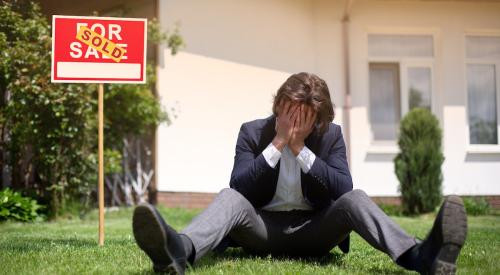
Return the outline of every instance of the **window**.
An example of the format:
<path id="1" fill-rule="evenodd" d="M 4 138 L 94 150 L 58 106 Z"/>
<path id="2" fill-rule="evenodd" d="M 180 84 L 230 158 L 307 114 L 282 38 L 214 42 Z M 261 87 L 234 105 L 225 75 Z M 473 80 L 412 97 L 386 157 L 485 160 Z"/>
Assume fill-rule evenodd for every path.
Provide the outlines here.
<path id="1" fill-rule="evenodd" d="M 431 57 L 434 55 L 433 44 L 433 37 L 430 35 L 403 35 L 381 34 L 368 34 L 369 56 L 374 57 L 386 56 L 395 57 Z"/>
<path id="2" fill-rule="evenodd" d="M 374 141 L 395 141 L 401 117 L 410 110 L 417 107 L 432 110 L 432 72 L 434 52 L 433 35 L 405 35 L 383 34 L 368 34 L 369 71 L 370 121 Z"/>
<path id="3" fill-rule="evenodd" d="M 466 51 L 467 63 L 466 67 L 467 81 L 467 91 L 469 138 L 470 144 L 498 144 L 499 139 L 498 132 L 499 111 L 498 110 L 498 87 L 497 82 L 499 78 L 499 74 L 498 69 L 500 65 L 500 37 L 474 36 L 466 36 Z"/>
<path id="4" fill-rule="evenodd" d="M 469 112 L 468 117 L 469 121 L 470 141 L 471 144 L 498 144 L 497 133 L 496 105 L 495 66 L 491 65 L 475 65 L 471 64 L 467 66 L 467 76 L 468 82 L 467 86 L 468 94 L 468 104 Z"/>
<path id="5" fill-rule="evenodd" d="M 466 50 L 467 58 L 474 58 L 495 59 L 500 59 L 500 36 L 496 37 L 478 36 L 467 36 L 466 41 Z"/>
<path id="6" fill-rule="evenodd" d="M 416 107 L 425 108 L 431 111 L 431 72 L 430 68 L 426 67 L 409 67 L 408 70 L 409 102 L 409 109 L 418 108 Z"/>
<path id="7" fill-rule="evenodd" d="M 399 65 L 396 63 L 375 63 L 370 65 L 369 71 L 370 77 L 370 122 L 372 126 L 373 135 L 375 140 L 396 140 L 397 125 L 399 124 L 401 111 L 400 108 Z"/>

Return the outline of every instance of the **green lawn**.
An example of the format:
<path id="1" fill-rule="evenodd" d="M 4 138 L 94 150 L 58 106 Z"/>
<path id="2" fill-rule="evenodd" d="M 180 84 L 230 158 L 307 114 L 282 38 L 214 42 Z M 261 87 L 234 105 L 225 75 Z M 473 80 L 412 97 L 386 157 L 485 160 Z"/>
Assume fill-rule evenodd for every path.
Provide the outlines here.
<path id="1" fill-rule="evenodd" d="M 132 209 L 124 209 L 106 214 L 106 241 L 104 247 L 97 247 L 97 220 L 95 211 L 83 220 L 69 220 L 33 224 L 7 223 L 0 224 L 0 274 L 148 274 L 152 273 L 151 264 L 146 255 L 136 246 L 131 231 L 131 221 Z M 231 249 L 220 255 L 210 255 L 204 258 L 192 269 L 187 272 L 191 274 L 363 274 L 402 274 L 407 272 L 392 263 L 389 257 L 371 248 L 358 235 L 353 234 L 350 254 L 343 255 L 337 248 L 331 251 L 329 256 L 319 260 L 303 260 L 277 259 L 269 257 L 253 257 L 246 254 L 239 249 Z M 468 238 L 460 256 L 458 273 L 463 274 L 500 274 L 500 216 L 469 217 L 469 231 Z M 432 224 L 433 217 L 429 215 L 416 218 L 395 217 L 395 220 L 409 232 L 423 238 Z M 166 220 L 177 229 L 183 228 L 198 211 L 192 211 L 180 209 L 160 209 Z"/>

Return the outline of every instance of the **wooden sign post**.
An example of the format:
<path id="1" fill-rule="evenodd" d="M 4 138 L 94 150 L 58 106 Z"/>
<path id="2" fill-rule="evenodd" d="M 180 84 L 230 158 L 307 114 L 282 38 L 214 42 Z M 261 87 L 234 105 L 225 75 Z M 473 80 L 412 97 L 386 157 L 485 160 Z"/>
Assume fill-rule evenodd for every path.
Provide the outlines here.
<path id="1" fill-rule="evenodd" d="M 142 84 L 146 83 L 146 58 L 147 20 L 135 18 L 92 17 L 66 16 L 54 15 L 52 19 L 52 55 L 51 82 L 60 83 L 98 83 L 98 195 L 99 213 L 98 242 L 100 246 L 104 245 L 104 108 L 104 83 L 121 83 Z"/>
<path id="2" fill-rule="evenodd" d="M 104 84 L 100 83 L 98 90 L 98 171 L 98 193 L 99 215 L 99 237 L 98 242 L 100 246 L 104 245 Z"/>

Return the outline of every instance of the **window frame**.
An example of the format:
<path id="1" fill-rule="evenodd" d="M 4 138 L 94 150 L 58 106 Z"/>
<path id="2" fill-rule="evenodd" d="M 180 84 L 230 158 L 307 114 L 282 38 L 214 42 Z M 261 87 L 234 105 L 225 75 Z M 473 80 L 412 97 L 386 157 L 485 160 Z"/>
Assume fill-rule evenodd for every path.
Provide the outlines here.
<path id="1" fill-rule="evenodd" d="M 400 99 L 400 118 L 402 119 L 409 110 L 409 92 L 408 69 L 415 67 L 424 67 L 430 69 L 431 94 L 430 98 L 431 102 L 431 113 L 437 114 L 437 109 L 436 80 L 435 72 L 436 62 L 439 56 L 438 52 L 439 34 L 437 29 L 407 29 L 385 28 L 369 28 L 366 33 L 366 47 L 367 62 L 366 62 L 368 85 L 368 95 L 370 95 L 370 64 L 383 63 L 399 63 Z M 427 35 L 432 37 L 433 43 L 433 57 L 424 57 L 402 56 L 397 57 L 391 56 L 378 56 L 374 57 L 369 55 L 368 35 L 383 35 L 385 34 L 398 35 Z M 394 140 L 375 140 L 373 134 L 369 117 L 368 122 L 370 125 L 370 147 L 367 153 L 387 153 L 392 154 L 397 153 L 397 138 Z M 368 115 L 370 115 L 370 102 L 368 102 Z"/>
<path id="2" fill-rule="evenodd" d="M 401 74 L 401 64 L 397 62 L 368 62 L 368 82 L 369 98 L 371 97 L 371 91 L 370 89 L 371 85 L 370 81 L 371 75 L 370 77 L 371 69 L 372 65 L 379 67 L 386 67 L 387 65 L 396 64 L 398 69 L 393 71 L 397 71 L 397 83 L 399 91 L 399 117 L 398 121 L 400 121 L 402 117 L 401 115 L 402 111 L 402 94 L 401 89 L 402 91 Z M 372 143 L 382 145 L 391 145 L 396 140 L 388 140 L 390 139 L 385 140 L 381 139 L 379 140 L 375 140 L 373 130 L 371 130 Z M 368 101 L 369 106 L 368 111 L 368 115 L 371 116 L 371 104 L 370 99 Z M 370 129 L 372 126 L 371 117 L 369 117 Z M 397 131 L 398 126 L 395 130 Z"/>
<path id="3" fill-rule="evenodd" d="M 437 113 L 436 101 L 435 96 L 434 69 L 434 61 L 413 61 L 405 62 L 404 67 L 406 70 L 406 74 L 403 74 L 401 81 L 405 88 L 404 92 L 402 92 L 405 98 L 407 104 L 402 104 L 402 116 L 403 116 L 410 111 L 410 105 L 409 98 L 410 88 L 408 76 L 408 72 L 410 68 L 424 68 L 429 69 L 430 73 L 430 111 L 435 114 Z"/>
<path id="4" fill-rule="evenodd" d="M 464 49 L 463 52 L 465 62 L 464 63 L 464 81 L 465 79 L 464 91 L 466 114 L 466 137 L 467 153 L 473 153 L 484 154 L 493 153 L 495 154 L 500 153 L 500 58 L 492 60 L 489 60 L 485 58 L 469 58 L 467 55 L 467 36 L 500 37 L 500 30 L 468 30 L 463 36 Z M 497 144 L 472 144 L 470 137 L 469 112 L 468 85 L 469 81 L 467 73 L 468 67 L 470 65 L 493 65 L 495 72 L 496 103 L 497 129 Z"/>

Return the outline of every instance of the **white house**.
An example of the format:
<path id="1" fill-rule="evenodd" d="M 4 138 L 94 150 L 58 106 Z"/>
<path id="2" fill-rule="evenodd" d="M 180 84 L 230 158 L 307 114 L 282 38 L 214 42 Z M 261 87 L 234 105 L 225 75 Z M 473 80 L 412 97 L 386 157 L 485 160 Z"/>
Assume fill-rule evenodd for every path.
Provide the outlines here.
<path id="1" fill-rule="evenodd" d="M 158 2 L 159 20 L 164 27 L 170 27 L 179 21 L 181 34 L 188 46 L 173 58 L 163 47 L 159 53 L 158 91 L 162 103 L 174 117 L 171 125 L 161 125 L 157 131 L 157 185 L 160 203 L 200 206 L 209 201 L 210 195 L 228 186 L 233 161 L 236 139 L 241 123 L 271 115 L 272 95 L 290 74 L 303 71 L 316 73 L 328 83 L 336 109 L 335 123 L 342 125 L 348 149 L 348 154 L 354 185 L 375 197 L 398 197 L 398 182 L 394 172 L 393 159 L 398 151 L 396 143 L 398 123 L 411 106 L 429 107 L 439 119 L 442 129 L 445 160 L 443 167 L 443 193 L 450 194 L 490 196 L 491 202 L 500 203 L 500 1 L 344 0 L 340 1 L 318 0 L 210 0 L 165 0 Z"/>

